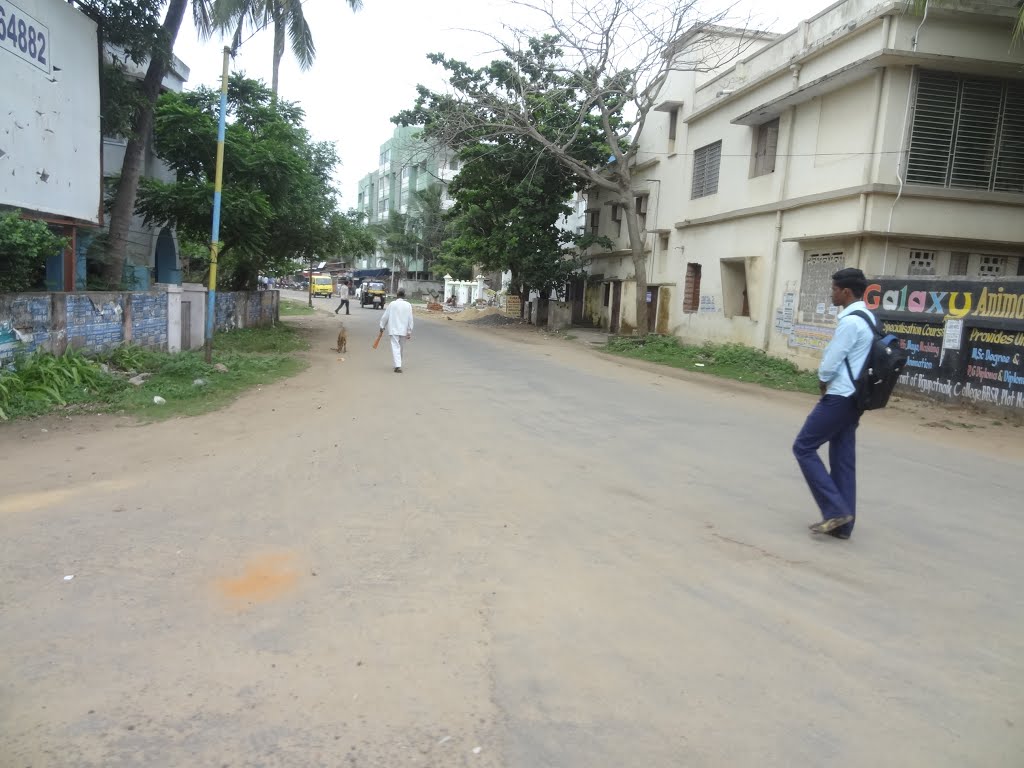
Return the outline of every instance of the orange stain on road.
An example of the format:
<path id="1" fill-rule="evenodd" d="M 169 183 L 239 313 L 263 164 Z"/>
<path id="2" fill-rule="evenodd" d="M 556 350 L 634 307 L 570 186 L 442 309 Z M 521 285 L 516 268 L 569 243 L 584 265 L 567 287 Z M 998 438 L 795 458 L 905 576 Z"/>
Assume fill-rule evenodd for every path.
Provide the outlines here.
<path id="1" fill-rule="evenodd" d="M 254 602 L 263 602 L 275 599 L 294 587 L 299 573 L 291 566 L 292 556 L 287 554 L 258 556 L 247 563 L 241 577 L 218 580 L 217 585 L 224 595 L 233 599 Z"/>

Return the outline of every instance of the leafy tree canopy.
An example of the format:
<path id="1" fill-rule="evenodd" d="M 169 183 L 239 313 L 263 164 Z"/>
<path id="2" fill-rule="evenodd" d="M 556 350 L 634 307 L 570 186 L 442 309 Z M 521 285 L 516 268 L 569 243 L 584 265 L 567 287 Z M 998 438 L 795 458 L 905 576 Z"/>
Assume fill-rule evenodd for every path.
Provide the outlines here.
<path id="1" fill-rule="evenodd" d="M 11 293 L 38 289 L 42 287 L 46 259 L 61 252 L 67 244 L 67 239 L 54 234 L 44 222 L 22 218 L 19 210 L 0 214 L 0 293 Z"/>
<path id="2" fill-rule="evenodd" d="M 229 82 L 221 218 L 221 266 L 224 283 L 231 287 L 253 287 L 258 273 L 287 270 L 295 259 L 334 258 L 346 247 L 365 248 L 354 235 L 355 221 L 339 213 L 332 175 L 338 160 L 333 144 L 313 141 L 302 125 L 303 111 L 296 105 L 274 99 L 270 90 L 262 83 L 236 74 Z M 205 88 L 182 94 L 164 93 L 157 106 L 154 124 L 156 152 L 178 176 L 173 184 L 143 178 L 136 210 L 151 223 L 170 224 L 191 241 L 208 240 L 213 198 L 219 93 Z"/>
<path id="3" fill-rule="evenodd" d="M 449 191 L 458 201 L 452 211 L 451 238 L 445 242 L 438 259 L 438 267 L 459 278 L 470 278 L 473 266 L 512 271 L 515 289 L 548 291 L 560 287 L 583 265 L 574 245 L 575 235 L 556 226 L 560 218 L 570 212 L 567 202 L 590 182 L 582 170 L 604 166 L 610 150 L 596 115 L 587 109 L 578 75 L 561 67 L 562 54 L 557 36 L 531 37 L 522 49 L 505 48 L 505 58 L 476 69 L 438 53 L 428 58 L 447 69 L 453 90 L 462 97 L 434 93 L 421 86 L 415 106 L 393 118 L 400 124 L 423 124 L 426 136 L 458 149 L 463 165 Z M 608 117 L 610 124 L 623 125 L 621 104 L 615 102 Z M 513 103 L 519 111 L 519 121 L 510 114 Z M 561 156 L 549 150 L 553 144 L 560 148 Z"/>

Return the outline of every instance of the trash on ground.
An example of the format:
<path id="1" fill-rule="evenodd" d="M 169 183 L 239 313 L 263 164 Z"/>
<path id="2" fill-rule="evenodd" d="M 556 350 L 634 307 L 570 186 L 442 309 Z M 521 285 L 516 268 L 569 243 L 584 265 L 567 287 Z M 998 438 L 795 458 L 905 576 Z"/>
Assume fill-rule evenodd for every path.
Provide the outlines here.
<path id="1" fill-rule="evenodd" d="M 482 751 L 481 747 L 478 746 L 472 749 L 473 754 L 478 754 Z"/>
<path id="2" fill-rule="evenodd" d="M 191 384 L 195 387 L 201 387 L 206 385 L 207 383 L 206 379 L 202 378 L 196 378 Z"/>
<path id="3" fill-rule="evenodd" d="M 163 397 L 159 396 L 154 396 L 153 399 L 153 403 L 157 405 L 163 405 L 167 402 Z"/>
<path id="4" fill-rule="evenodd" d="M 70 581 L 74 579 L 74 575 L 72 574 L 68 574 L 70 575 L 65 575 L 63 578 L 64 581 Z"/>
<path id="5" fill-rule="evenodd" d="M 695 366 L 700 367 L 705 367 L 705 364 L 703 363 L 694 363 Z"/>

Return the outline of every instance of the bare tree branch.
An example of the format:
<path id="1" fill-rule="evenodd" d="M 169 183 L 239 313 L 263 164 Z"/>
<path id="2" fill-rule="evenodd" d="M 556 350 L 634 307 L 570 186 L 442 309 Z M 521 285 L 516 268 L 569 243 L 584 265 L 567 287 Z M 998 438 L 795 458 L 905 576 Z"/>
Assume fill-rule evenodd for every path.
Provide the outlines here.
<path id="1" fill-rule="evenodd" d="M 705 15 L 698 0 L 570 0 L 567 13 L 559 12 L 565 3 L 554 0 L 511 0 L 512 4 L 539 17 L 539 29 L 507 27 L 508 41 L 489 34 L 504 57 L 478 70 L 438 54 L 430 59 L 448 69 L 450 92 L 438 95 L 421 88 L 416 108 L 397 117 L 398 122 L 425 124 L 426 132 L 452 147 L 471 146 L 509 136 L 523 137 L 593 188 L 600 189 L 624 208 L 637 289 L 637 331 L 646 333 L 646 233 L 641 227 L 634 200 L 639 191 L 633 188 L 633 168 L 637 160 L 638 140 L 674 71 L 711 72 L 744 54 L 760 37 L 756 34 L 732 36 L 726 45 L 713 29 L 724 21 L 729 10 Z"/>

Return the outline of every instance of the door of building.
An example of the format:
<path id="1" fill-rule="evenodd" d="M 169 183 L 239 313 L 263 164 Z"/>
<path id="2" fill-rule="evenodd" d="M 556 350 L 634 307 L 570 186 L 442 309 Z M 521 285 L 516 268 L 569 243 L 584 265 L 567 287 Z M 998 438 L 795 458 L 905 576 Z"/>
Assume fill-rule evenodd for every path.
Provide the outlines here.
<path id="1" fill-rule="evenodd" d="M 612 307 L 610 327 L 610 332 L 616 334 L 620 332 L 621 324 L 621 301 L 622 285 L 621 281 L 612 282 Z"/>
<path id="2" fill-rule="evenodd" d="M 572 310 L 571 321 L 573 325 L 582 325 L 584 316 L 584 306 L 585 280 L 582 278 L 575 278 L 570 284 L 570 298 Z"/>
<path id="3" fill-rule="evenodd" d="M 177 256 L 175 250 L 174 242 L 169 229 L 163 228 L 158 236 L 155 254 L 156 283 L 176 283 L 177 269 Z"/>
<path id="4" fill-rule="evenodd" d="M 181 301 L 181 350 L 186 351 L 191 349 L 191 301 Z"/>

